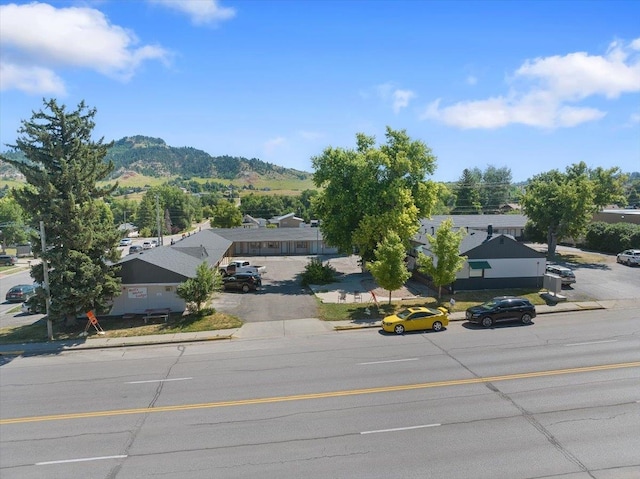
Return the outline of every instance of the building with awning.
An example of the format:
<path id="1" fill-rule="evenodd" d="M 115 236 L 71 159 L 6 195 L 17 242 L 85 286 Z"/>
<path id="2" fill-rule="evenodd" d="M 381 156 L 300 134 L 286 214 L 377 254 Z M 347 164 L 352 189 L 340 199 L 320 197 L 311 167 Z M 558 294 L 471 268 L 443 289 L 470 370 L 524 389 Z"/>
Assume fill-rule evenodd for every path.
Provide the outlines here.
<path id="1" fill-rule="evenodd" d="M 513 236 L 505 234 L 495 234 L 492 225 L 488 225 L 486 230 L 467 229 L 467 234 L 462 241 L 460 247 L 460 255 L 467 257 L 463 268 L 457 273 L 455 282 L 449 286 L 449 290 L 472 290 L 522 288 L 542 288 L 546 264 L 546 259 L 544 254 L 516 240 Z M 420 233 L 414 237 L 413 257 L 417 256 L 417 251 L 432 256 L 427 236 L 435 233 L 437 225 L 431 234 L 431 228 L 422 228 Z M 414 270 L 414 274 L 428 283 L 429 278 Z M 415 265 L 414 260 L 409 263 Z"/>

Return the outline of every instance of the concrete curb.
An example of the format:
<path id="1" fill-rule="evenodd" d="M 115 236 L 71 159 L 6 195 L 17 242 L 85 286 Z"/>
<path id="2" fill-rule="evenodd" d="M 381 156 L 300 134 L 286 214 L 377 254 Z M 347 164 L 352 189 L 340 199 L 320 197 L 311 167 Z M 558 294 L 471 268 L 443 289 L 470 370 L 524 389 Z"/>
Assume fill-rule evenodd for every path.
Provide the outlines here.
<path id="1" fill-rule="evenodd" d="M 144 346 L 148 346 L 178 344 L 215 341 L 220 340 L 232 340 L 234 333 L 230 334 L 221 335 L 197 338 L 191 338 L 160 340 L 137 341 L 125 342 L 121 341 L 102 344 L 93 344 L 87 343 L 74 347 L 67 347 L 58 345 L 63 341 L 53 341 L 45 343 L 24 343 L 27 348 L 19 350 L 8 350 L 0 351 L 0 356 L 18 356 L 26 354 L 38 354 L 58 352 L 67 352 L 71 351 L 105 349 Z M 89 341 L 100 341 L 100 337 Z M 116 339 L 125 339 L 123 338 L 113 338 Z M 29 345 L 33 345 L 30 349 Z"/>
<path id="2" fill-rule="evenodd" d="M 132 337 L 128 342 L 126 338 L 100 338 L 88 339 L 86 343 L 79 345 L 64 345 L 70 340 L 65 340 L 42 343 L 29 343 L 9 344 L 5 345 L 8 349 L 3 351 L 0 344 L 0 356 L 18 356 L 26 354 L 39 354 L 65 352 L 73 351 L 146 346 L 179 344 L 237 339 L 236 335 L 240 328 L 221 334 L 210 332 L 192 333 L 202 335 L 202 337 L 162 338 L 157 338 L 146 340 L 137 338 L 145 337 Z M 608 309 L 600 303 L 594 302 L 581 306 L 575 303 L 568 307 L 539 311 L 538 316 L 557 313 Z M 382 317 L 376 320 L 369 319 L 366 324 L 342 324 L 333 326 L 333 331 L 346 331 L 363 329 L 380 328 Z M 462 312 L 456 312 L 449 322 L 460 322 L 465 320 Z M 187 335 L 191 333 L 183 333 Z"/>
<path id="3" fill-rule="evenodd" d="M 575 307 L 569 309 L 551 310 L 538 312 L 537 316 L 552 314 L 571 312 L 577 312 L 593 310 L 602 310 L 607 308 L 599 304 L 597 305 L 584 306 L 584 307 L 576 305 Z M 344 331 L 361 329 L 380 328 L 382 319 L 381 317 L 380 319 L 376 320 L 376 324 L 366 324 L 342 325 L 334 326 L 334 331 Z M 459 317 L 453 318 L 449 317 L 449 322 L 461 322 L 467 319 L 464 317 Z"/>

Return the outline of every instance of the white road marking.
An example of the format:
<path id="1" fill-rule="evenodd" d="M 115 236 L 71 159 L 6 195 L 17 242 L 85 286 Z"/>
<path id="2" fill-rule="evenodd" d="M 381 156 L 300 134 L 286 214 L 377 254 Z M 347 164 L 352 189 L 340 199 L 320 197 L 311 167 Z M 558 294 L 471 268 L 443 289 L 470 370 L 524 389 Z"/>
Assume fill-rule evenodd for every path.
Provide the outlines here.
<path id="1" fill-rule="evenodd" d="M 50 461 L 35 463 L 37 466 L 57 464 L 70 463 L 83 462 L 100 460 L 125 458 L 129 456 L 125 455 L 115 455 L 113 456 L 109 456 L 86 458 L 72 459 L 66 460 Z"/>
<path id="2" fill-rule="evenodd" d="M 188 377 L 184 378 L 179 378 L 167 379 L 151 380 L 137 381 L 127 382 L 124 384 L 137 384 L 150 383 L 163 382 L 178 381 L 189 380 L 194 379 L 191 377 Z"/>
<path id="3" fill-rule="evenodd" d="M 426 425 L 422 425 L 405 427 L 388 429 L 379 430 L 365 431 L 360 433 L 361 435 L 368 434 L 382 433 L 391 432 L 403 431 L 417 429 L 435 427 L 441 426 L 441 424 L 430 424 Z"/>
<path id="4" fill-rule="evenodd" d="M 568 344 L 564 345 L 568 347 L 571 346 L 579 346 L 584 345 L 599 344 L 606 343 L 617 342 L 617 340 L 603 340 L 601 341 L 597 341 L 578 343 Z"/>
<path id="5" fill-rule="evenodd" d="M 418 358 L 407 358 L 409 359 L 405 359 L 391 360 L 381 361 L 369 362 L 359 363 L 359 365 L 367 365 L 380 364 L 397 362 L 414 361 L 420 359 Z"/>

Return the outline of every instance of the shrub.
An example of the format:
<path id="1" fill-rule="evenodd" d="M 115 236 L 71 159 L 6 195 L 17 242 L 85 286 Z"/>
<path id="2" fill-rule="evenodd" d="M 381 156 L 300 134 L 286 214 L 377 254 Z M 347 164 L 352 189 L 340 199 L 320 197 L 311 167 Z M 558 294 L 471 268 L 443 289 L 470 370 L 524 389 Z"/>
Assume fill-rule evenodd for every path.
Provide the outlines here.
<path id="1" fill-rule="evenodd" d="M 617 253 L 623 250 L 635 247 L 640 241 L 640 225 L 625 223 L 621 223 L 609 224 L 600 222 L 589 225 L 585 238 L 586 246 L 590 249 L 607 253 Z"/>
<path id="2" fill-rule="evenodd" d="M 321 260 L 317 258 L 312 258 L 309 263 L 305 266 L 305 270 L 302 274 L 302 285 L 306 286 L 310 284 L 327 284 L 335 282 L 336 271 L 335 268 L 328 263 L 323 264 Z"/>

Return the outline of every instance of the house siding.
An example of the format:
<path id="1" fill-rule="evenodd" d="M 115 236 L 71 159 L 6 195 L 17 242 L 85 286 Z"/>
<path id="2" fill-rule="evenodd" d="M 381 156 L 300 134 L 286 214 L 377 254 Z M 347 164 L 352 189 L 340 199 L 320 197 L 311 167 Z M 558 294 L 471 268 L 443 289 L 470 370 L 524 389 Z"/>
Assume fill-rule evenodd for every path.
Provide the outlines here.
<path id="1" fill-rule="evenodd" d="M 178 284 L 156 284 L 142 283 L 140 284 L 129 284 L 123 285 L 121 293 L 118 297 L 114 298 L 113 305 L 110 314 L 113 315 L 136 314 L 144 314 L 146 309 L 157 308 L 168 308 L 174 312 L 183 312 L 186 308 L 186 303 L 176 294 Z"/>
<path id="2" fill-rule="evenodd" d="M 528 277 L 493 278 L 488 278 L 475 278 L 457 279 L 454 284 L 454 291 L 473 290 L 500 289 L 527 288 L 537 289 L 541 287 L 541 279 Z"/>

